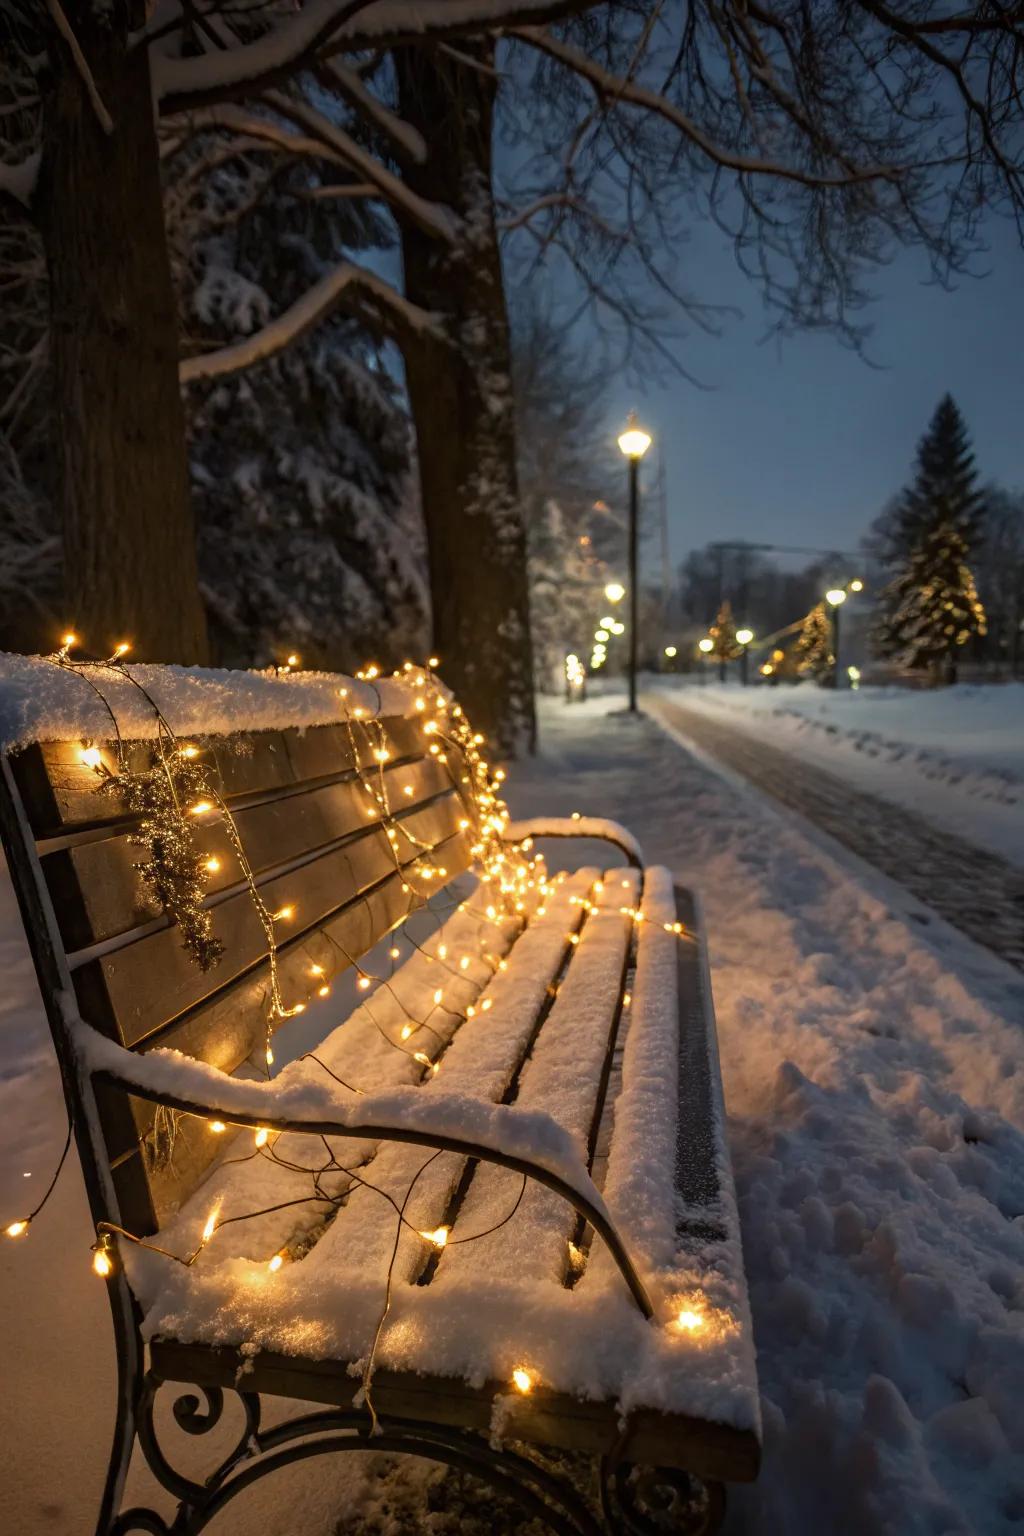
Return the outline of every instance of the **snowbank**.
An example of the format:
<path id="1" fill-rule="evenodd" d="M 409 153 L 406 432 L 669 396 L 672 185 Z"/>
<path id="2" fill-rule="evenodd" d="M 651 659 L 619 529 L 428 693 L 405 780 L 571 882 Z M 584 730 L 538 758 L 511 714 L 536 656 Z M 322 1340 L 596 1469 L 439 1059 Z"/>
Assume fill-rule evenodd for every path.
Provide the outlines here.
<path id="1" fill-rule="evenodd" d="M 356 708 L 373 715 L 403 716 L 413 713 L 415 690 L 401 681 L 385 678 L 369 684 L 335 673 L 252 671 L 130 664 L 127 670 L 156 703 L 177 735 L 219 734 L 237 730 L 299 728 L 343 722 Z M 34 742 L 110 737 L 111 718 L 101 699 L 85 679 L 92 681 L 110 702 L 123 737 L 152 738 L 158 733 L 154 709 L 139 688 L 112 668 L 89 667 L 83 675 L 42 658 L 0 653 L 0 751 Z"/>

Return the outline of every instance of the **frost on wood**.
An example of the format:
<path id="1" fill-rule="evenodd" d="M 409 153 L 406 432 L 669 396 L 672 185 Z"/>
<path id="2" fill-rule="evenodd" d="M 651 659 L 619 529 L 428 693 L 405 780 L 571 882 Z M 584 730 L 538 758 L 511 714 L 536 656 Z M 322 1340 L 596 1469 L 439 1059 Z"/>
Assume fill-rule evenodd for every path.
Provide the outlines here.
<path id="1" fill-rule="evenodd" d="M 237 731 L 297 728 L 345 722 L 354 708 L 362 707 L 368 716 L 413 715 L 416 691 L 388 678 L 371 686 L 338 674 L 307 672 L 279 676 L 275 671 L 244 671 L 138 664 L 127 668 L 156 702 L 174 731 L 180 735 L 224 734 Z M 0 653 L 0 750 L 10 750 L 38 741 L 107 740 L 111 733 L 110 715 L 84 678 L 45 659 Z M 158 732 L 153 708 L 133 684 L 109 668 L 89 671 L 112 705 L 122 736 L 131 739 L 154 739 Z"/>

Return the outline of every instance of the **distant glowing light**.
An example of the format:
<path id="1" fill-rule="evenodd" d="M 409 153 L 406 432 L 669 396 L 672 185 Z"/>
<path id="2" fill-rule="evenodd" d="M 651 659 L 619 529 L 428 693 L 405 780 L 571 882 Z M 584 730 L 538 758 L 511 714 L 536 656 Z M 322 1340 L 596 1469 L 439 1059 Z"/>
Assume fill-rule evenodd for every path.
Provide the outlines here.
<path id="1" fill-rule="evenodd" d="M 534 1385 L 534 1379 L 530 1371 L 523 1367 L 518 1367 L 512 1371 L 512 1382 L 516 1389 L 523 1395 L 530 1393 Z"/>
<path id="2" fill-rule="evenodd" d="M 625 595 L 625 588 L 620 582 L 612 582 L 607 584 L 604 590 L 604 594 L 611 603 L 616 603 L 622 600 Z"/>
<path id="3" fill-rule="evenodd" d="M 835 588 L 828 590 L 825 594 L 826 601 L 834 607 L 838 607 L 846 600 L 847 594 L 845 589 Z"/>
<path id="4" fill-rule="evenodd" d="M 736 631 L 736 639 L 739 644 L 744 645 L 749 645 L 754 638 L 754 632 L 748 628 L 741 628 Z"/>
<path id="5" fill-rule="evenodd" d="M 664 655 L 669 659 L 673 659 L 678 655 L 677 647 L 673 645 L 669 645 L 664 648 Z"/>
<path id="6" fill-rule="evenodd" d="M 713 650 L 714 642 L 710 637 L 703 637 L 698 643 L 698 648 L 702 653 L 707 654 Z"/>

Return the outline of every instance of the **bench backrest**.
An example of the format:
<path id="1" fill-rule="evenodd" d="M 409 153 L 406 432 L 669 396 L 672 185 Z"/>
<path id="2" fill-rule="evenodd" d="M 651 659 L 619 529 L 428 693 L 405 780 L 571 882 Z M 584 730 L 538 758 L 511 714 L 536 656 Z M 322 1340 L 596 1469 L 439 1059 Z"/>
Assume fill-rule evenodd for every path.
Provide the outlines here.
<path id="1" fill-rule="evenodd" d="M 432 756 L 420 720 L 393 717 L 356 731 L 340 725 L 193 738 L 230 812 L 262 898 L 270 909 L 292 908 L 293 915 L 275 925 L 280 992 L 290 1005 L 308 998 L 318 985 L 317 964 L 330 976 L 364 954 L 423 900 L 423 880 L 409 880 L 411 866 L 434 868 L 436 889 L 468 867 L 472 837 L 464 791 L 466 766 L 460 756 Z M 169 1046 L 231 1073 L 250 1057 L 263 1064 L 268 1030 L 270 975 L 267 939 L 222 816 L 197 817 L 195 835 L 203 854 L 220 862 L 209 881 L 207 903 L 225 952 L 217 965 L 204 973 L 182 947 L 180 933 L 146 892 L 136 868 L 144 853 L 128 839 L 136 823 L 116 792 L 101 793 L 98 769 L 83 760 L 83 742 L 36 744 L 10 756 L 11 768 L 46 883 L 83 1019 L 134 1051 Z M 173 1157 L 167 1158 L 167 1126 L 157 1122 L 153 1106 L 109 1089 L 99 1097 L 100 1118 L 124 1226 L 144 1236 L 191 1193 L 218 1148 L 203 1126 L 177 1128 Z M 153 762 L 153 743 L 128 742 L 126 766 L 143 770 Z M 96 744 L 112 770 L 118 764 L 111 744 Z"/>

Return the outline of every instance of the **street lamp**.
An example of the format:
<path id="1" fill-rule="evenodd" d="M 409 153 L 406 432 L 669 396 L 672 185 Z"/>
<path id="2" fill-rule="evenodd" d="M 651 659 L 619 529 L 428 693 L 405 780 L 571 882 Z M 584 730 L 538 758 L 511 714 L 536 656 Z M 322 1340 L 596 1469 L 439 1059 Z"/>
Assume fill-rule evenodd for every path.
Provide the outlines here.
<path id="1" fill-rule="evenodd" d="M 625 594 L 625 587 L 620 583 L 615 581 L 607 584 L 604 590 L 604 594 L 609 601 L 614 604 L 622 600 Z"/>
<path id="2" fill-rule="evenodd" d="M 748 628 L 741 628 L 736 631 L 736 639 L 742 648 L 741 653 L 741 682 L 743 686 L 748 686 L 748 653 L 747 648 L 754 638 L 754 632 Z"/>
<path id="3" fill-rule="evenodd" d="M 834 686 L 837 692 L 841 686 L 840 655 L 840 610 L 847 597 L 846 589 L 834 588 L 828 590 L 825 595 L 826 601 L 831 605 L 832 611 L 834 666 Z"/>
<path id="4" fill-rule="evenodd" d="M 698 648 L 704 655 L 708 654 L 713 650 L 714 642 L 710 637 L 703 637 L 698 643 Z"/>
<path id="5" fill-rule="evenodd" d="M 635 412 L 630 412 L 626 429 L 618 438 L 618 445 L 629 464 L 629 589 L 630 607 L 629 632 L 629 711 L 635 713 L 637 709 L 638 612 L 638 527 L 639 463 L 653 440 L 637 423 Z M 612 602 L 610 589 L 606 587 L 606 594 Z"/>

